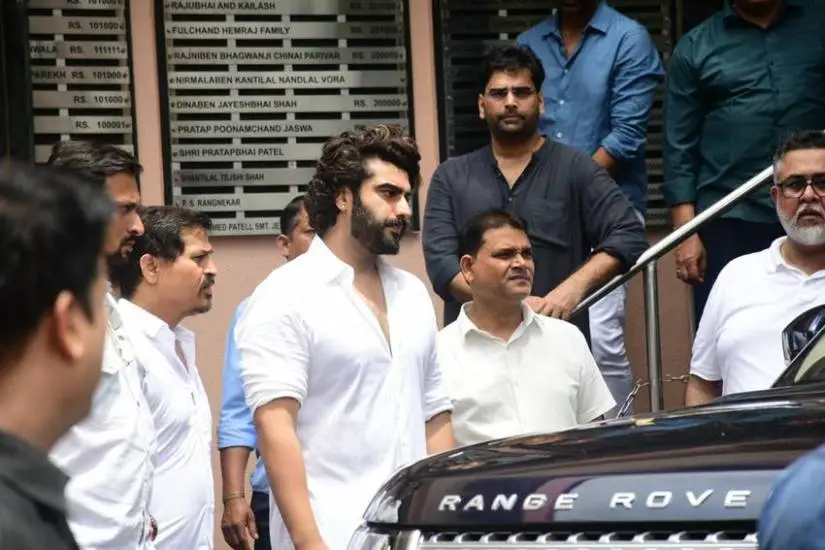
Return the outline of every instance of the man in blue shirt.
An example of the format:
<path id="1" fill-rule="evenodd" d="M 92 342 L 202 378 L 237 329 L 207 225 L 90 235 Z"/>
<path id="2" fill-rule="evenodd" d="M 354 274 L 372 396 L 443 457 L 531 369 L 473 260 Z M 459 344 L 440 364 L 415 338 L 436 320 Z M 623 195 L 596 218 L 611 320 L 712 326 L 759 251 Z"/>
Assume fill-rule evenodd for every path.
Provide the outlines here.
<path id="1" fill-rule="evenodd" d="M 608 6 L 604 0 L 565 0 L 550 17 L 517 37 L 517 43 L 530 47 L 541 61 L 545 74 L 542 90 L 545 100 L 545 110 L 540 123 L 540 132 L 552 139 L 584 151 L 612 176 L 642 219 L 646 210 L 648 195 L 645 149 L 648 122 L 656 87 L 663 81 L 664 73 L 660 57 L 645 27 Z M 589 309 L 592 351 L 618 406 L 606 416 L 614 416 L 632 389 L 632 374 L 624 343 L 624 331 L 626 288 L 620 287 Z"/>
<path id="2" fill-rule="evenodd" d="M 249 543 L 254 540 L 254 550 L 270 550 L 269 531 L 269 490 L 267 477 L 262 461 L 258 458 L 251 482 L 253 493 L 251 502 L 247 502 L 245 491 L 245 472 L 251 451 L 257 448 L 257 436 L 252 416 L 246 404 L 239 369 L 239 357 L 234 338 L 234 328 L 243 311 L 246 299 L 237 308 L 228 332 L 224 364 L 222 405 L 218 429 L 218 445 L 220 453 L 224 510 L 221 523 L 223 535 L 227 543 L 235 550 L 247 550 Z M 280 253 L 288 262 L 307 251 L 314 235 L 304 206 L 302 194 L 292 200 L 283 211 L 280 218 L 281 233 L 276 237 L 276 245 Z"/>
<path id="3" fill-rule="evenodd" d="M 791 464 L 778 478 L 761 513 L 758 523 L 758 542 L 760 550 L 825 550 L 825 444 Z"/>

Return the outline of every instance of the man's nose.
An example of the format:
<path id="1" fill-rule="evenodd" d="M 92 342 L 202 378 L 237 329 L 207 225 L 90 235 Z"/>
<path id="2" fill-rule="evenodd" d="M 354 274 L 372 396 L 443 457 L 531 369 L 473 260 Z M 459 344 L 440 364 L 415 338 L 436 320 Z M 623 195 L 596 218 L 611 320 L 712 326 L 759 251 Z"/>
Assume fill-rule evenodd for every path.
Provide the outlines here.
<path id="1" fill-rule="evenodd" d="M 412 208 L 409 200 L 405 197 L 403 197 L 397 202 L 395 212 L 397 218 L 406 220 L 411 218 L 412 214 Z"/>
<path id="2" fill-rule="evenodd" d="M 816 193 L 813 187 L 812 182 L 808 181 L 804 189 L 803 193 L 800 199 L 805 202 L 817 202 L 820 200 L 820 196 Z"/>
<path id="3" fill-rule="evenodd" d="M 136 212 L 132 212 L 128 230 L 129 234 L 137 236 L 143 235 L 144 231 L 144 226 L 139 214 Z"/>
<path id="4" fill-rule="evenodd" d="M 208 276 L 214 278 L 218 274 L 218 270 L 216 262 L 210 257 L 207 261 L 207 263 L 204 269 L 204 273 Z"/>

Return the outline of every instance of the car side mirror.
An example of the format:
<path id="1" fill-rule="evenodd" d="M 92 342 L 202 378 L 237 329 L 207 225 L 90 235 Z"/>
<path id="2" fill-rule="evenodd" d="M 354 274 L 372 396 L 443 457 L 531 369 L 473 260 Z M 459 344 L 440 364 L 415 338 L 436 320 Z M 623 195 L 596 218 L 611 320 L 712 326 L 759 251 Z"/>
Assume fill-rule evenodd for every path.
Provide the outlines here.
<path id="1" fill-rule="evenodd" d="M 789 323 L 781 334 L 784 357 L 786 362 L 786 369 L 777 379 L 772 387 L 786 387 L 808 382 L 822 381 L 825 373 L 825 304 L 808 310 Z"/>
<path id="2" fill-rule="evenodd" d="M 814 338 L 825 326 L 825 305 L 820 305 L 806 311 L 789 323 L 782 332 L 782 342 L 784 358 L 787 366 L 792 363 L 811 345 Z"/>

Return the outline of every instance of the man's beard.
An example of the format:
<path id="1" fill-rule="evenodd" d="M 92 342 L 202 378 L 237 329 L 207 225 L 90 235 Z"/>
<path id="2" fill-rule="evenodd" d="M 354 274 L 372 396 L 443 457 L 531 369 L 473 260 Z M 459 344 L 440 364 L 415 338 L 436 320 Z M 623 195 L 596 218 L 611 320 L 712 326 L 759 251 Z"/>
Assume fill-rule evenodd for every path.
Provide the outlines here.
<path id="1" fill-rule="evenodd" d="M 405 222 L 399 220 L 384 222 L 378 221 L 360 200 L 360 196 L 356 193 L 354 201 L 351 222 L 351 235 L 370 252 L 377 255 L 396 255 L 400 249 L 400 243 L 406 228 Z M 387 233 L 386 229 L 400 229 L 398 236 Z"/>
<path id="2" fill-rule="evenodd" d="M 130 257 L 134 249 L 136 238 L 131 236 L 123 239 L 116 253 L 107 255 L 106 260 L 109 281 L 115 284 L 133 288 L 136 284 L 140 277 L 139 268 L 136 271 L 130 264 Z M 115 288 L 116 291 L 120 294 L 121 288 Z M 128 251 L 123 250 L 130 244 Z"/>
<path id="3" fill-rule="evenodd" d="M 799 207 L 793 216 L 789 216 L 777 207 L 777 212 L 780 222 L 784 229 L 789 239 L 801 245 L 813 247 L 821 246 L 825 245 L 825 210 L 820 203 L 811 203 Z M 799 226 L 799 218 L 806 213 L 816 213 L 822 216 L 824 224 Z"/>
<path id="4" fill-rule="evenodd" d="M 487 112 L 485 118 L 488 127 L 494 139 L 499 142 L 508 143 L 523 143 L 533 138 L 538 133 L 539 119 L 538 111 L 524 114 L 516 113 L 506 113 L 501 115 L 497 115 Z M 508 128 L 503 126 L 503 117 L 517 114 L 522 117 L 522 124 L 520 128 Z"/>

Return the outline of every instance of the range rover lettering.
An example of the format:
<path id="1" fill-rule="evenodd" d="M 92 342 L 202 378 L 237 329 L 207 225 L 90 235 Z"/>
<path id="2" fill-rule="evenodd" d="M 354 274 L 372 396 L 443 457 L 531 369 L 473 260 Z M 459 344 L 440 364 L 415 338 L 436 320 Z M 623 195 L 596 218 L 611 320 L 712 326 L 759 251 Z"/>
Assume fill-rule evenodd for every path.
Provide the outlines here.
<path id="1" fill-rule="evenodd" d="M 825 434 L 825 305 L 805 312 L 788 325 L 781 336 L 787 368 L 770 390 L 723 397 L 703 406 L 601 422 L 552 434 L 531 434 L 467 446 L 424 459 L 398 472 L 375 496 L 349 546 L 349 550 L 526 549 L 656 550 L 757 549 L 756 521 L 778 475 L 790 462 L 819 445 Z"/>

